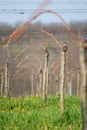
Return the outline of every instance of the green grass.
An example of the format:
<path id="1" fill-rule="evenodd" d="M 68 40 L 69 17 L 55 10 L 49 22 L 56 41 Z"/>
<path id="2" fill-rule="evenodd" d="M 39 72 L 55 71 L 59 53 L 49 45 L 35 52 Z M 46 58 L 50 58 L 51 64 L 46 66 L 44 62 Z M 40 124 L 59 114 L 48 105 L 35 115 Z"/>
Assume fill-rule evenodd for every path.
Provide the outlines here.
<path id="1" fill-rule="evenodd" d="M 57 96 L 49 97 L 47 99 L 45 103 L 40 97 L 28 97 L 10 98 L 6 98 L 0 97 L 0 130 L 81 130 L 81 111 L 80 102 L 80 98 L 71 96 L 66 96 L 65 99 L 65 113 L 62 117 L 60 114 L 60 103 L 59 105 L 60 100 L 60 96 L 59 94 L 55 95 Z"/>

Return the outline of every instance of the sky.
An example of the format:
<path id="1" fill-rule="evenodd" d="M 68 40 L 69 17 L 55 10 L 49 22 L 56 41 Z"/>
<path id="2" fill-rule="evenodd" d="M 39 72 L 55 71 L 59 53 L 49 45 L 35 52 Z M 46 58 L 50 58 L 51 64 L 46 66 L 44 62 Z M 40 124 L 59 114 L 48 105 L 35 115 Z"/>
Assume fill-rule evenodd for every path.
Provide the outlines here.
<path id="1" fill-rule="evenodd" d="M 0 0 L 0 22 L 6 22 L 4 23 L 14 24 L 19 21 L 23 22 L 23 23 L 27 21 L 29 21 L 29 20 L 32 16 L 36 9 L 40 6 L 43 1 L 46 1 L 46 0 Z M 51 10 L 59 13 L 67 23 L 71 22 L 72 21 L 87 21 L 87 0 L 48 0 L 47 1 L 51 1 L 44 9 L 47 10 Z M 45 13 L 41 15 L 35 20 L 34 21 L 34 22 L 39 21 L 43 22 L 43 23 L 60 22 L 62 21 L 52 14 L 46 13 L 45 15 Z M 43 8 L 42 6 L 40 10 L 42 10 Z M 45 4 L 46 6 L 47 2 Z"/>

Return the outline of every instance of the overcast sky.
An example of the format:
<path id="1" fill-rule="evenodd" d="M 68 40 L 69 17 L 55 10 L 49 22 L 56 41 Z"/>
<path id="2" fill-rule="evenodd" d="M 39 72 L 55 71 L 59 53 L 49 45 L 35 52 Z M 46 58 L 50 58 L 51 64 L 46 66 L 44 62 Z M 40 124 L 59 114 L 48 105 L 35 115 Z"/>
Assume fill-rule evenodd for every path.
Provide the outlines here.
<path id="1" fill-rule="evenodd" d="M 4 22 L 12 24 L 16 23 L 17 21 L 21 21 L 23 22 L 28 21 L 32 14 L 44 0 L 0 0 L 0 22 Z M 84 21 L 86 20 L 87 22 L 87 0 L 51 0 L 52 2 L 47 6 L 44 8 L 48 10 L 49 9 L 59 13 L 64 19 L 66 22 L 75 21 Z M 52 14 L 44 14 L 40 16 L 34 21 L 40 21 L 44 23 L 56 22 L 60 22 L 60 19 L 56 18 L 57 17 Z M 41 8 L 42 10 L 42 7 Z"/>

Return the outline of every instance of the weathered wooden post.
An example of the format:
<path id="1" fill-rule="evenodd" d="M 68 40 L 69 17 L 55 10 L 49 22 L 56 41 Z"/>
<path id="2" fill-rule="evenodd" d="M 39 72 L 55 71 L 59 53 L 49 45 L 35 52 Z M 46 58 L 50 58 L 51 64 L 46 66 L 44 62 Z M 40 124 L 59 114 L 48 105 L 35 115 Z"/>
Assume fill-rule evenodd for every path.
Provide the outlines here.
<path id="1" fill-rule="evenodd" d="M 5 87 L 4 96 L 9 96 L 9 83 L 8 70 L 8 59 L 5 63 L 5 67 L 4 71 L 5 75 Z"/>
<path id="2" fill-rule="evenodd" d="M 48 85 L 48 65 L 49 57 L 49 53 L 47 48 L 44 48 L 45 54 L 45 62 L 44 66 L 43 79 L 43 91 L 42 89 L 43 93 L 43 100 L 46 100 L 47 93 Z"/>
<path id="3" fill-rule="evenodd" d="M 80 96 L 80 70 L 78 66 L 77 71 L 77 96 Z"/>
<path id="4" fill-rule="evenodd" d="M 67 93 L 68 95 L 72 95 L 72 83 L 70 73 L 68 70 L 67 75 L 67 79 L 68 77 L 67 82 Z"/>
<path id="5" fill-rule="evenodd" d="M 32 76 L 31 89 L 31 95 L 34 96 L 34 73 L 32 71 Z"/>
<path id="6" fill-rule="evenodd" d="M 39 74 L 40 72 L 39 83 L 39 95 L 42 96 L 42 89 L 43 77 L 43 71 L 41 67 L 40 66 Z"/>
<path id="7" fill-rule="evenodd" d="M 4 79 L 4 71 L 2 67 L 1 70 L 0 75 L 1 79 L 0 82 L 1 80 L 0 87 L 0 95 L 3 96 L 3 91 Z"/>
<path id="8" fill-rule="evenodd" d="M 44 65 L 43 78 L 43 84 L 42 93 L 42 97 L 44 101 L 45 99 L 45 92 L 46 80 L 46 67 L 45 69 L 46 65 Z"/>
<path id="9" fill-rule="evenodd" d="M 39 75 L 37 73 L 36 78 L 36 85 L 37 83 L 36 91 L 36 95 L 39 96 Z"/>
<path id="10" fill-rule="evenodd" d="M 80 51 L 81 55 L 80 53 L 81 67 L 82 81 L 81 88 L 81 93 L 82 107 L 82 130 L 87 130 L 87 40 L 83 41 L 85 42 L 80 42 Z"/>
<path id="11" fill-rule="evenodd" d="M 65 73 L 66 59 L 66 53 L 68 48 L 66 44 L 63 45 L 63 50 L 61 54 L 61 68 L 60 81 L 60 110 L 61 114 L 64 114 L 64 94 L 65 80 Z"/>

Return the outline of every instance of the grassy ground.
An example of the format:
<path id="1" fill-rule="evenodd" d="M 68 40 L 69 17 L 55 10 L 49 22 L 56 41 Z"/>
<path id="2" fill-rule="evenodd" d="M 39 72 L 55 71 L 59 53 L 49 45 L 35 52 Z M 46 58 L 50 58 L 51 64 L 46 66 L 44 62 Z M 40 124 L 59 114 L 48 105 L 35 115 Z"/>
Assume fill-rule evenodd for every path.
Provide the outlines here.
<path id="1" fill-rule="evenodd" d="M 80 102 L 80 98 L 72 96 L 66 96 L 65 99 L 65 113 L 62 117 L 60 114 L 60 107 L 59 103 L 60 99 L 60 95 L 59 94 L 55 95 L 57 96 L 49 97 L 47 99 L 45 103 L 40 97 L 28 97 L 10 98 L 6 98 L 0 97 L 0 130 L 81 130 L 81 111 Z"/>

